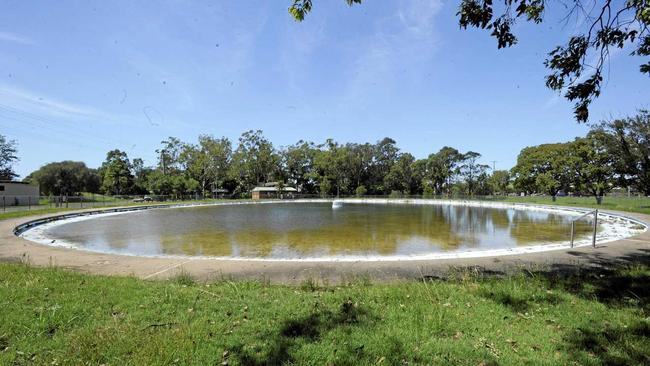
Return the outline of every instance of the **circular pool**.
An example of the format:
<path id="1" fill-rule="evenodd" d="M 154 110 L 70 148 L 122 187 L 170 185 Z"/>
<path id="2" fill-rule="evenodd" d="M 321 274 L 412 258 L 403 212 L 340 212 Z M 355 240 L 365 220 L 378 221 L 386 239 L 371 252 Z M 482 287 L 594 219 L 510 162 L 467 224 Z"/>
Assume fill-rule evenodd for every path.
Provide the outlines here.
<path id="1" fill-rule="evenodd" d="M 21 230 L 20 236 L 39 243 L 105 253 L 144 256 L 184 256 L 206 258 L 264 260 L 384 260 L 427 259 L 509 254 L 556 249 L 568 247 L 572 221 L 585 211 L 549 207 L 472 201 L 412 200 L 349 200 L 317 200 L 242 202 L 129 210 L 65 216 Z M 597 242 L 616 240 L 643 232 L 647 227 L 636 220 L 608 214 L 599 216 Z M 590 245 L 593 228 L 589 219 L 576 221 L 575 232 L 575 246 Z"/>

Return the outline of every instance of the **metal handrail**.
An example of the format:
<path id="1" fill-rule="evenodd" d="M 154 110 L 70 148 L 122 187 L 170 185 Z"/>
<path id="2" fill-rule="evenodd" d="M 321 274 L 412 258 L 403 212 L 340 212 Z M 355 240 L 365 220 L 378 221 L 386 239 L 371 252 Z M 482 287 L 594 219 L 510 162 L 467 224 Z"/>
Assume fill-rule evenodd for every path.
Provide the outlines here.
<path id="1" fill-rule="evenodd" d="M 598 213 L 598 209 L 595 209 L 584 214 L 572 220 L 571 225 L 571 238 L 570 245 L 572 249 L 574 246 L 575 226 L 575 222 L 593 214 L 594 215 L 593 224 L 592 243 L 592 247 L 596 248 L 596 235 L 597 231 Z"/>

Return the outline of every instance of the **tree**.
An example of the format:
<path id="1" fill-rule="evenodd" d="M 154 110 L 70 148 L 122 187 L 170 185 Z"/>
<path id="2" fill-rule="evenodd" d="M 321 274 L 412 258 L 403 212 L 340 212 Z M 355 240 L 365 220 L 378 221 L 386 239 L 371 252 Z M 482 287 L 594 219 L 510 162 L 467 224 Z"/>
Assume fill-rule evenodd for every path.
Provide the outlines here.
<path id="1" fill-rule="evenodd" d="M 479 153 L 470 151 L 462 155 L 462 163 L 460 167 L 460 173 L 463 178 L 467 188 L 467 193 L 471 196 L 478 192 L 479 181 L 483 187 L 486 185 L 487 176 L 486 171 L 489 167 L 488 165 L 478 163 L 478 159 L 482 156 Z"/>
<path id="2" fill-rule="evenodd" d="M 349 166 L 349 149 L 335 142 L 329 138 L 315 157 L 314 164 L 320 175 L 320 186 L 321 194 L 325 195 L 329 194 L 332 188 L 336 189 L 336 196 L 339 196 L 342 191 L 345 192 L 348 187 L 349 179 Z"/>
<path id="3" fill-rule="evenodd" d="M 410 153 L 404 153 L 399 155 L 396 162 L 393 164 L 388 173 L 384 178 L 384 185 L 388 191 L 398 191 L 407 194 L 415 193 L 414 188 L 415 186 L 413 174 L 413 163 L 415 162 L 415 158 Z"/>
<path id="4" fill-rule="evenodd" d="M 300 141 L 284 150 L 281 153 L 282 164 L 286 172 L 287 180 L 290 185 L 294 185 L 298 190 L 304 193 L 316 193 L 317 177 L 314 173 L 314 160 L 317 153 L 317 149 L 312 142 L 307 142 L 300 140 Z"/>
<path id="5" fill-rule="evenodd" d="M 89 169 L 83 162 L 67 161 L 50 163 L 43 166 L 28 175 L 25 180 L 39 185 L 41 194 L 48 195 L 78 195 L 84 192 L 97 193 L 100 185 L 100 177 L 98 173 L 95 169 Z"/>
<path id="6" fill-rule="evenodd" d="M 646 0 L 594 0 L 592 4 L 585 6 L 581 0 L 570 0 L 566 2 L 553 3 L 567 8 L 562 20 L 567 21 L 573 16 L 586 20 L 580 22 L 574 35 L 570 36 L 567 43 L 550 51 L 544 64 L 550 72 L 546 79 L 546 86 L 553 90 L 564 93 L 565 98 L 575 103 L 574 108 L 575 117 L 580 123 L 588 120 L 590 103 L 600 95 L 604 71 L 611 48 L 623 49 L 628 46 L 634 47 L 633 55 L 650 56 L 650 1 Z M 497 48 L 511 47 L 519 41 L 513 32 L 516 22 L 521 19 L 538 24 L 544 20 L 549 2 L 544 0 L 504 0 L 493 3 L 493 0 L 461 0 L 457 14 L 460 27 L 465 29 L 470 27 L 488 30 L 497 42 Z M 294 0 L 288 11 L 296 21 L 302 21 L 307 13 L 312 10 L 312 0 Z M 640 72 L 650 75 L 650 61 L 640 65 Z M 361 3 L 361 0 L 345 0 L 350 5 Z"/>
<path id="7" fill-rule="evenodd" d="M 615 176 L 614 165 L 613 167 L 614 157 L 608 152 L 605 144 L 600 135 L 594 133 L 590 133 L 584 138 L 577 138 L 574 142 L 570 144 L 571 152 L 571 165 L 577 178 L 576 182 L 578 187 L 589 192 L 596 198 L 597 204 L 601 204 L 603 195 L 612 189 Z"/>
<path id="8" fill-rule="evenodd" d="M 103 174 L 102 190 L 107 193 L 117 195 L 128 193 L 133 183 L 133 177 L 131 173 L 131 166 L 126 152 L 117 149 L 108 152 L 105 162 L 102 164 L 101 171 Z"/>
<path id="9" fill-rule="evenodd" d="M 161 141 L 162 147 L 156 150 L 158 157 L 158 164 L 164 175 L 165 174 L 175 174 L 182 170 L 182 162 L 181 155 L 185 144 L 180 139 L 173 137 L 169 137 L 168 139 Z"/>
<path id="10" fill-rule="evenodd" d="M 377 191 L 387 193 L 391 191 L 385 185 L 385 178 L 389 173 L 391 169 L 396 162 L 399 155 L 399 149 L 396 145 L 396 141 L 386 136 L 385 138 L 377 142 L 375 146 L 374 163 L 374 181 Z"/>
<path id="11" fill-rule="evenodd" d="M 428 156 L 424 177 L 425 175 L 425 185 L 434 190 L 435 194 L 451 194 L 451 186 L 455 178 L 460 172 L 460 164 L 463 159 L 463 155 L 456 149 L 451 147 L 445 146 L 436 153 Z"/>
<path id="12" fill-rule="evenodd" d="M 552 144 L 545 144 L 523 148 L 517 158 L 517 164 L 512 168 L 511 172 L 514 178 L 514 187 L 526 193 L 542 192 L 552 196 L 554 201 L 557 194 L 560 190 L 568 190 L 574 178 L 569 161 L 570 153 L 570 143 L 556 143 Z"/>
<path id="13" fill-rule="evenodd" d="M 206 157 L 206 172 L 213 192 L 222 187 L 227 179 L 230 168 L 232 156 L 232 145 L 230 140 L 224 137 L 217 139 L 211 136 L 205 135 L 199 136 L 199 144 L 202 155 Z"/>
<path id="14" fill-rule="evenodd" d="M 605 121 L 592 127 L 592 136 L 598 136 L 606 145 L 608 152 L 614 159 L 614 168 L 621 184 L 626 187 L 632 187 L 650 197 L 650 113 L 642 109 L 635 117 Z"/>
<path id="15" fill-rule="evenodd" d="M 132 192 L 136 194 L 145 194 L 149 193 L 149 186 L 148 181 L 149 175 L 153 172 L 154 168 L 144 166 L 144 161 L 140 158 L 136 158 L 132 160 L 131 167 L 132 172 L 133 176 L 133 183 Z"/>
<path id="16" fill-rule="evenodd" d="M 0 135 L 0 180 L 12 180 L 18 176 L 13 169 L 13 163 L 18 160 L 17 154 L 16 142 L 13 140 L 7 140 L 5 136 Z"/>
<path id="17" fill-rule="evenodd" d="M 509 171 L 505 170 L 494 170 L 488 180 L 488 185 L 490 186 L 492 194 L 499 194 L 504 195 L 508 193 L 508 189 L 510 182 L 510 175 Z"/>
<path id="18" fill-rule="evenodd" d="M 239 139 L 239 144 L 233 156 L 232 161 L 231 174 L 238 180 L 239 186 L 238 188 L 241 193 L 250 191 L 255 185 L 273 178 L 273 173 L 278 171 L 279 158 L 275 151 L 271 142 L 264 137 L 261 130 L 255 131 L 251 130 L 243 133 Z"/>

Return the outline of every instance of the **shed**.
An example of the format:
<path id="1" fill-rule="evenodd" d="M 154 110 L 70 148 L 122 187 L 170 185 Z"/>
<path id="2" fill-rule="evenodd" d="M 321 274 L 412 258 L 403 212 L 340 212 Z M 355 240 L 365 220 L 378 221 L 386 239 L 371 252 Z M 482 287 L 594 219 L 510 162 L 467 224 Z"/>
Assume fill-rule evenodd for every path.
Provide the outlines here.
<path id="1" fill-rule="evenodd" d="M 0 205 L 7 206 L 32 205 L 38 204 L 40 192 L 39 186 L 24 182 L 0 180 Z"/>
<path id="2" fill-rule="evenodd" d="M 296 188 L 290 187 L 283 187 L 280 191 L 280 187 L 266 186 L 259 186 L 254 188 L 251 192 L 252 199 L 257 200 L 261 199 L 274 198 L 280 198 L 278 199 L 287 198 L 292 198 L 294 193 L 298 192 Z"/>

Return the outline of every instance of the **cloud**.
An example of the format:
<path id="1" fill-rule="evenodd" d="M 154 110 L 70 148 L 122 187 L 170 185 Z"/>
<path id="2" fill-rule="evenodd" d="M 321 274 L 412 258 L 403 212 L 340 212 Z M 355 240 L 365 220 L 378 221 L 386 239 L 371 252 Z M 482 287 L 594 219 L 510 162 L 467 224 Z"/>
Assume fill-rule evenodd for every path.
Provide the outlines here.
<path id="1" fill-rule="evenodd" d="M 0 41 L 2 41 L 23 44 L 28 45 L 32 45 L 36 43 L 34 41 L 30 39 L 14 33 L 8 32 L 4 32 L 0 31 Z"/>
<path id="2" fill-rule="evenodd" d="M 1 106 L 28 113 L 34 113 L 52 117 L 60 117 L 70 119 L 84 119 L 105 117 L 106 114 L 94 108 L 65 102 L 50 98 L 40 94 L 11 86 L 4 85 L 0 85 L 0 104 Z"/>
<path id="3" fill-rule="evenodd" d="M 422 73 L 431 69 L 430 63 L 437 49 L 438 37 L 435 31 L 435 18 L 442 8 L 443 2 L 439 0 L 400 1 L 397 9 L 392 16 L 377 20 L 375 26 L 375 32 L 362 43 L 353 45 L 353 49 L 358 51 L 344 96 L 344 103 L 354 102 L 358 104 L 371 89 L 383 89 L 388 90 L 398 82 L 405 82 L 416 83 L 423 82 Z"/>

